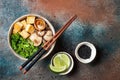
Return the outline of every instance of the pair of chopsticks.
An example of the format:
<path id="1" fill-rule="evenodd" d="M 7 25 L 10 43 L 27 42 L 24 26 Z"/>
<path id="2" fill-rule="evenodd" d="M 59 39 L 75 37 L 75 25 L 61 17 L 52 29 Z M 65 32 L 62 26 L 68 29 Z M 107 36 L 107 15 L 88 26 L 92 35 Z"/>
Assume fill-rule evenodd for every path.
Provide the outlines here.
<path id="1" fill-rule="evenodd" d="M 61 29 L 56 33 L 50 41 L 46 42 L 44 46 L 39 48 L 39 50 L 35 53 L 26 61 L 20 66 L 20 70 L 23 70 L 21 69 L 26 68 L 24 69 L 23 73 L 26 74 L 31 68 L 43 55 L 43 53 L 44 55 L 51 46 L 57 39 L 69 26 L 77 17 L 77 15 L 74 15 Z M 29 66 L 27 66 L 27 65 L 28 65 Z M 25 67 L 25 66 L 26 66 L 26 67 Z"/>

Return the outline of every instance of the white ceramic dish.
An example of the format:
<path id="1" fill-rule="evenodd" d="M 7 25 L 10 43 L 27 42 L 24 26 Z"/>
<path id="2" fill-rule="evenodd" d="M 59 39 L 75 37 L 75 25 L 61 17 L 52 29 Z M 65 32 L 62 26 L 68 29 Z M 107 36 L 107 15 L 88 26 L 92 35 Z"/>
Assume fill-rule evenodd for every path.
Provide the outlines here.
<path id="1" fill-rule="evenodd" d="M 83 63 L 89 63 L 93 61 L 96 55 L 96 50 L 95 46 L 91 43 L 87 42 L 82 42 L 78 44 L 75 50 L 75 55 L 78 60 Z M 90 58 L 86 59 L 81 58 L 78 53 L 78 49 L 79 50 L 81 46 L 84 46 L 82 45 L 88 46 L 91 50 L 91 54 Z"/>
<path id="2" fill-rule="evenodd" d="M 42 18 L 48 25 L 52 31 L 54 36 L 55 34 L 55 30 L 51 23 L 45 18 L 39 15 L 35 14 L 27 14 L 25 15 L 24 15 L 16 19 L 11 25 L 8 32 L 8 44 L 10 48 L 14 55 L 23 60 L 27 60 L 27 59 L 22 57 L 13 50 L 10 43 L 10 37 L 13 29 L 13 25 L 18 21 L 22 20 L 28 16 L 35 16 L 39 18 Z M 41 57 L 40 59 L 43 59 L 49 55 L 52 51 L 55 45 L 55 43 L 54 43 L 46 54 Z"/>
<path id="3" fill-rule="evenodd" d="M 74 62 L 72 57 L 69 53 L 65 52 L 59 52 L 57 53 L 53 56 L 51 60 L 51 65 L 52 63 L 52 61 L 55 56 L 55 55 L 63 53 L 69 56 L 69 57 L 71 61 L 71 65 L 67 71 L 66 72 L 58 73 L 60 75 L 65 75 L 71 72 L 74 66 Z"/>

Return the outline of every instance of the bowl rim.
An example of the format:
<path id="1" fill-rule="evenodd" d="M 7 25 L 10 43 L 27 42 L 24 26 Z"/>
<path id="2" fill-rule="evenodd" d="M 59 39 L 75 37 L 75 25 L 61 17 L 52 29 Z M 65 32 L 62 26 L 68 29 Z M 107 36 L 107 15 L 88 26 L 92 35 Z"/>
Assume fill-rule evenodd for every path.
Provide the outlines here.
<path id="1" fill-rule="evenodd" d="M 77 59 L 81 62 L 86 64 L 91 62 L 95 59 L 96 55 L 96 49 L 94 45 L 92 43 L 88 42 L 84 41 L 86 42 L 82 42 L 78 44 L 75 50 L 75 55 Z M 81 47 L 82 46 L 84 45 L 90 48 L 91 49 L 91 53 L 90 58 L 86 59 L 80 57 L 78 51 Z"/>
<path id="2" fill-rule="evenodd" d="M 16 53 L 11 46 L 10 40 L 10 36 L 12 32 L 13 26 L 15 23 L 27 17 L 28 16 L 35 16 L 41 18 L 48 24 L 50 28 L 53 33 L 54 36 L 55 34 L 55 30 L 53 26 L 49 20 L 42 16 L 37 14 L 26 14 L 24 15 L 23 15 L 19 17 L 15 20 L 13 21 L 9 28 L 8 33 L 7 39 L 8 41 L 8 45 L 10 49 L 14 55 L 22 60 L 27 60 L 27 58 L 25 58 Z M 47 53 L 40 58 L 40 60 L 41 60 L 47 57 L 53 50 L 55 46 L 56 42 L 51 46 L 51 47 Z"/>
<path id="3" fill-rule="evenodd" d="M 66 75 L 71 72 L 74 66 L 74 61 L 72 56 L 68 53 L 64 51 L 60 51 L 60 52 L 55 53 L 51 59 L 50 64 L 51 64 L 54 57 L 58 54 L 66 54 L 68 57 L 69 55 L 69 57 L 71 61 L 71 65 L 67 71 L 65 72 L 57 73 L 60 75 Z"/>

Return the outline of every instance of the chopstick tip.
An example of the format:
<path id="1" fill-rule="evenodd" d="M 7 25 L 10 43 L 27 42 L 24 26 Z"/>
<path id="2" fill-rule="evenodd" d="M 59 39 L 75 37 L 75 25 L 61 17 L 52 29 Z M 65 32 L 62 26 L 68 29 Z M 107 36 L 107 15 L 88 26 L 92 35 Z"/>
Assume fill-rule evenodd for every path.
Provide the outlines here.
<path id="1" fill-rule="evenodd" d="M 26 74 L 28 72 L 25 70 L 24 69 L 23 74 Z"/>
<path id="2" fill-rule="evenodd" d="M 77 17 L 77 14 L 73 15 Z"/>
<path id="3" fill-rule="evenodd" d="M 75 14 L 74 17 L 77 18 L 77 14 Z"/>
<path id="4" fill-rule="evenodd" d="M 22 70 L 24 68 L 21 66 L 20 65 L 19 70 Z"/>
<path id="5" fill-rule="evenodd" d="M 75 20 L 77 18 L 77 14 L 74 14 L 72 18 L 71 19 Z"/>

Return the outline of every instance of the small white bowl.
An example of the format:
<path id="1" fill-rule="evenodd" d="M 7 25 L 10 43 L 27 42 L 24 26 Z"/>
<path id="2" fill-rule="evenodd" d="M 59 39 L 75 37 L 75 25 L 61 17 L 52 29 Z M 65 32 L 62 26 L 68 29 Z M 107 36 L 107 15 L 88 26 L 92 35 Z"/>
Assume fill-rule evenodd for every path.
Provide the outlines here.
<path id="1" fill-rule="evenodd" d="M 74 66 L 74 62 L 72 57 L 69 53 L 65 52 L 58 52 L 52 57 L 51 62 L 52 65 L 52 61 L 54 57 L 58 54 L 63 54 L 63 53 L 67 55 L 70 59 L 71 60 L 71 64 L 68 70 L 65 72 L 57 73 L 60 75 L 65 75 L 71 72 Z"/>
<path id="2" fill-rule="evenodd" d="M 16 19 L 11 25 L 8 32 L 8 44 L 10 48 L 14 55 L 23 60 L 27 60 L 27 58 L 22 57 L 15 52 L 12 48 L 10 42 L 10 37 L 12 33 L 13 27 L 14 24 L 19 21 L 22 20 L 28 16 L 35 16 L 39 18 L 42 18 L 48 25 L 52 31 L 54 36 L 55 34 L 55 30 L 51 23 L 45 18 L 39 15 L 35 14 L 27 14 L 25 15 L 24 15 Z M 41 57 L 40 60 L 46 58 L 52 51 L 55 45 L 55 43 L 54 43 L 46 54 Z"/>
<path id="3" fill-rule="evenodd" d="M 96 55 L 96 50 L 95 46 L 91 43 L 87 42 L 82 42 L 78 44 L 75 50 L 75 55 L 78 60 L 83 63 L 89 63 L 93 61 Z M 82 45 L 88 46 L 91 50 L 91 54 L 90 58 L 86 59 L 81 58 L 78 53 L 78 49 L 79 50 L 81 46 L 84 46 Z"/>

